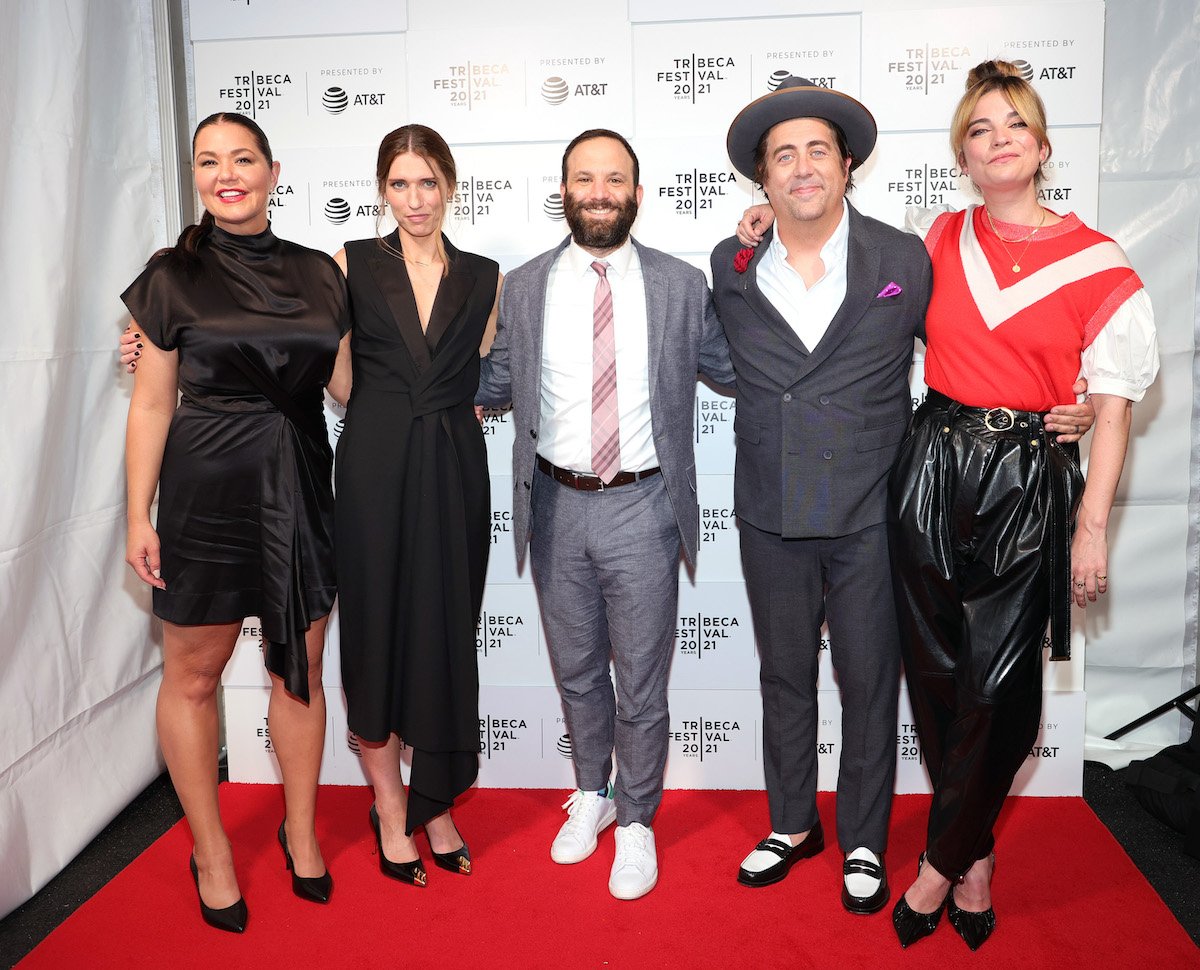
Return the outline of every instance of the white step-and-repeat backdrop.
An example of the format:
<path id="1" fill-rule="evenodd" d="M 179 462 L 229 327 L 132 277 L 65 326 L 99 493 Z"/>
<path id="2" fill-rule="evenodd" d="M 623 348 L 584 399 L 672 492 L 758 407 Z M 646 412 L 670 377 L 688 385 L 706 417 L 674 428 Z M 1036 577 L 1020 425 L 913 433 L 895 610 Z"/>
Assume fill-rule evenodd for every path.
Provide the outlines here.
<path id="1" fill-rule="evenodd" d="M 626 133 L 640 156 L 645 198 L 635 230 L 638 239 L 707 269 L 708 253 L 759 195 L 728 163 L 723 139 L 735 112 L 791 73 L 855 95 L 874 112 L 881 130 L 875 155 L 857 174 L 853 201 L 862 211 L 899 226 L 909 205 L 965 205 L 975 200 L 948 152 L 946 126 L 969 67 L 992 55 L 1017 61 L 1047 102 L 1054 144 L 1053 172 L 1042 192 L 1047 206 L 1096 222 L 1104 10 L 1102 2 L 917 10 L 843 12 L 838 3 L 787 17 L 779 2 L 743 0 L 733 20 L 724 6 L 629 0 L 628 9 L 573 23 L 508 24 L 498 6 L 469 0 L 429 25 L 410 24 L 405 4 L 375 0 L 332 5 L 314 0 L 190 0 L 195 119 L 221 109 L 247 113 L 265 127 L 283 171 L 270 209 L 277 234 L 333 253 L 349 239 L 375 235 L 380 212 L 372 168 L 379 139 L 398 125 L 418 121 L 441 131 L 453 148 L 460 172 L 446 231 L 458 247 L 492 256 L 507 270 L 557 243 L 566 232 L 559 192 L 561 149 L 581 129 L 604 126 Z M 762 788 L 758 667 L 732 512 L 733 400 L 699 385 L 694 413 L 702 546 L 694 576 L 680 568 L 681 594 L 670 695 L 672 728 L 667 787 Z M 516 570 L 510 519 L 512 429 L 507 413 L 493 413 L 485 421 L 492 481 L 492 552 L 477 642 L 480 682 L 481 786 L 573 787 L 569 740 L 553 683 L 530 576 Z M 1081 792 L 1084 730 L 1083 636 L 1077 623 L 1071 663 L 1048 664 L 1042 732 L 1014 789 L 1025 795 L 1073 795 Z M 266 724 L 267 688 L 256 621 L 250 618 L 224 680 L 230 777 L 244 782 L 278 780 Z M 331 622 L 325 667 L 329 722 L 321 781 L 336 784 L 365 784 L 340 689 L 337 625 Z M 821 666 L 820 787 L 833 789 L 840 752 L 840 707 L 826 638 Z M 898 792 L 929 790 L 904 692 L 900 694 Z M 914 405 L 924 393 L 919 351 L 912 372 Z M 329 404 L 330 436 L 340 433 L 342 412 Z"/>

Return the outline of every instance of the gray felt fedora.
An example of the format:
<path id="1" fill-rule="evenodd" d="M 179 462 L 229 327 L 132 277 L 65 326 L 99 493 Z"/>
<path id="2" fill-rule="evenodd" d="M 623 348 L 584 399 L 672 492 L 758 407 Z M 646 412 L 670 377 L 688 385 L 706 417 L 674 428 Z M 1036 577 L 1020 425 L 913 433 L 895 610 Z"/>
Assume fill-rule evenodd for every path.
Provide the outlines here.
<path id="1" fill-rule="evenodd" d="M 778 89 L 753 101 L 739 112 L 730 127 L 727 138 L 727 150 L 734 167 L 747 178 L 754 179 L 754 157 L 757 146 L 764 133 L 780 122 L 803 117 L 821 118 L 834 123 L 843 130 L 852 159 L 851 170 L 855 169 L 869 157 L 876 143 L 877 127 L 871 112 L 855 98 L 832 89 L 816 86 L 807 78 L 789 76 L 780 83 Z"/>

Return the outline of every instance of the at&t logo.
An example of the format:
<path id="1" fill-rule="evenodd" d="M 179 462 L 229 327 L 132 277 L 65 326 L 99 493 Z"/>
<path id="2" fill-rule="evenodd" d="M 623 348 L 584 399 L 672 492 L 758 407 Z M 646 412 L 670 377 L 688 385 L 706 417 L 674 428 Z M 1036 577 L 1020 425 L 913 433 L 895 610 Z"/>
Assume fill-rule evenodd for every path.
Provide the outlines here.
<path id="1" fill-rule="evenodd" d="M 343 224 L 349 220 L 351 213 L 351 208 L 346 199 L 339 197 L 334 197 L 327 202 L 324 208 L 324 213 L 326 218 L 331 224 L 338 225 Z"/>
<path id="2" fill-rule="evenodd" d="M 551 76 L 544 81 L 541 90 L 542 97 L 547 104 L 558 105 L 566 101 L 570 93 L 568 84 L 563 78 L 556 76 Z"/>
<path id="3" fill-rule="evenodd" d="M 381 106 L 385 104 L 386 92 L 380 92 L 358 93 L 352 94 L 340 86 L 331 86 L 324 91 L 321 99 L 323 107 L 330 115 L 339 115 L 352 105 L 357 107 L 368 106 Z"/>
<path id="4" fill-rule="evenodd" d="M 543 212 L 550 219 L 554 221 L 565 221 L 564 201 L 560 193 L 556 192 L 547 196 L 543 204 Z"/>

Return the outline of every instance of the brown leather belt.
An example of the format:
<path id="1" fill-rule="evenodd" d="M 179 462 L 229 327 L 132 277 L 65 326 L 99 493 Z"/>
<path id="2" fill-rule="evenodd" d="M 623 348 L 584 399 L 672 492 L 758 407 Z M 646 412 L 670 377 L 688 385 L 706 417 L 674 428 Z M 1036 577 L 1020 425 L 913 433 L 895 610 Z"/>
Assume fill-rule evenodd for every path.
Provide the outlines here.
<path id="1" fill-rule="evenodd" d="M 578 490 L 589 491 L 600 491 L 629 484 L 660 473 L 661 469 L 658 467 L 638 472 L 619 471 L 610 483 L 605 483 L 597 476 L 578 473 L 555 466 L 538 454 L 536 460 L 537 468 L 554 479 L 558 483 Z"/>

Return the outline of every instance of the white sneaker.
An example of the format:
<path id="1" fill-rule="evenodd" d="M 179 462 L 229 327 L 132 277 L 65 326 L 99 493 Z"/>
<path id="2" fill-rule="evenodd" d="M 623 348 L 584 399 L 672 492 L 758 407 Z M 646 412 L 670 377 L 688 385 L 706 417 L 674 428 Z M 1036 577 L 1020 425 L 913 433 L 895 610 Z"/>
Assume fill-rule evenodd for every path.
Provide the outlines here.
<path id="1" fill-rule="evenodd" d="M 550 852 L 553 861 L 560 864 L 573 864 L 583 861 L 596 850 L 598 834 L 616 820 L 616 810 L 614 798 L 592 792 L 575 790 L 562 807 L 568 811 L 569 817 L 560 829 L 552 844 Z"/>
<path id="2" fill-rule="evenodd" d="M 619 826 L 615 831 L 616 853 L 609 880 L 610 893 L 617 899 L 634 900 L 646 894 L 656 885 L 658 873 L 655 838 L 651 829 L 639 823 L 632 823 L 627 826 Z"/>

